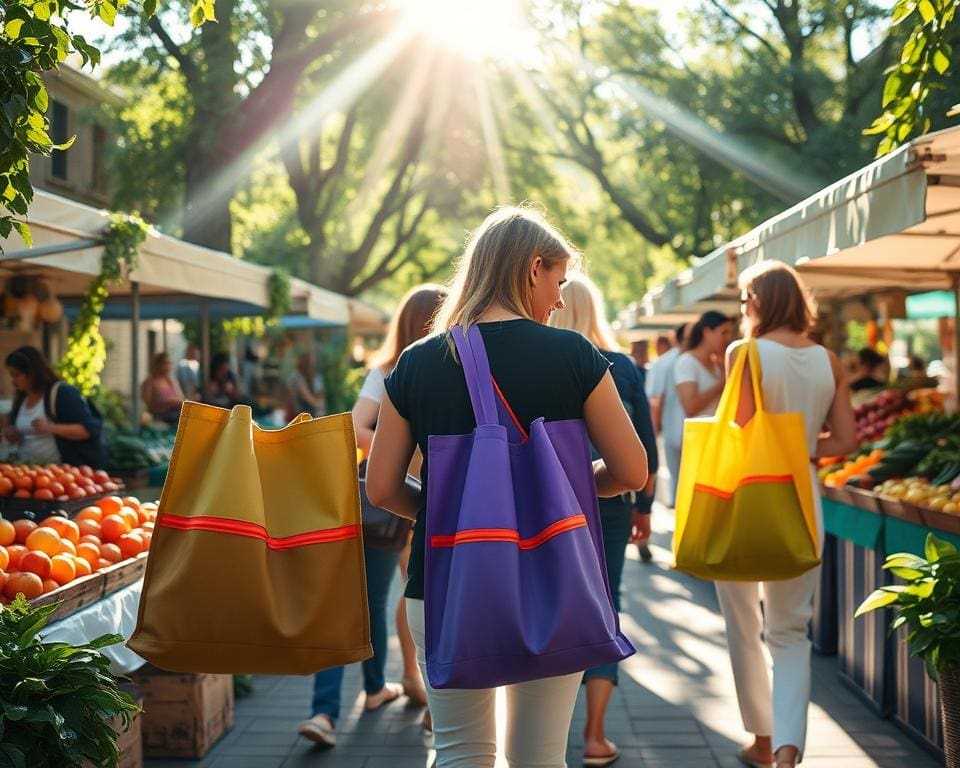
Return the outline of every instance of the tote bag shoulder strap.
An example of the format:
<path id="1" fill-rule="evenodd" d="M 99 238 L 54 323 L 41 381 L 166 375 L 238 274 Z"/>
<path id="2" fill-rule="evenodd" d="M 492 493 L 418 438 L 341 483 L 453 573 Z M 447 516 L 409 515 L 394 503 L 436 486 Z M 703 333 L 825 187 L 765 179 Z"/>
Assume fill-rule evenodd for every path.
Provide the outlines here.
<path id="1" fill-rule="evenodd" d="M 761 366 L 758 345 L 756 339 L 751 339 L 742 345 L 733 366 L 724 388 L 716 413 L 717 420 L 726 423 L 735 419 L 739 403 L 742 382 L 747 362 L 749 359 L 751 382 L 757 412 L 763 412 L 764 408 L 761 381 Z"/>
<path id="2" fill-rule="evenodd" d="M 488 362 L 479 329 L 476 325 L 471 325 L 466 335 L 459 326 L 455 326 L 451 332 L 464 372 L 467 386 L 477 425 L 491 425 L 499 423 L 493 386 Z"/>

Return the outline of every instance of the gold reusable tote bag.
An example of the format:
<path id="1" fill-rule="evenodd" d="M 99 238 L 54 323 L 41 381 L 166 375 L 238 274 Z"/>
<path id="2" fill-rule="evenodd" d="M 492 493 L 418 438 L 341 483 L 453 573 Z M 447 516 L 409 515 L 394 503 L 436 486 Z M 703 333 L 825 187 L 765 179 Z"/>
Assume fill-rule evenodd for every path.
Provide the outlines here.
<path id="1" fill-rule="evenodd" d="M 715 417 L 685 420 L 676 507 L 676 523 L 673 545 L 676 569 L 705 579 L 735 581 L 786 580 L 800 575 L 820 562 L 815 508 L 804 419 L 801 413 L 770 413 L 765 410 L 762 396 L 759 351 L 755 339 L 744 344 L 725 387 Z M 741 428 L 735 420 L 747 358 L 757 411 L 751 420 Z"/>
<path id="2" fill-rule="evenodd" d="M 177 672 L 305 674 L 366 659 L 372 656 L 364 571 L 354 431 L 349 413 L 313 419 L 304 414 L 282 430 L 262 430 L 253 421 L 250 407 L 242 405 L 226 410 L 188 401 L 183 407 L 151 545 L 136 628 L 128 646 L 158 667 Z"/>

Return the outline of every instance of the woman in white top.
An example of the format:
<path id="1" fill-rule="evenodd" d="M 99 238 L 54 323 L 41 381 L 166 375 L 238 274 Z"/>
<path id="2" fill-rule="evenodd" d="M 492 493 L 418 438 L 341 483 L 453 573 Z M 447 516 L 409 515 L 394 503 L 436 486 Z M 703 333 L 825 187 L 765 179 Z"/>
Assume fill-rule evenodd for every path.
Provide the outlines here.
<path id="1" fill-rule="evenodd" d="M 674 382 L 685 416 L 689 418 L 713 416 L 723 390 L 725 379 L 723 364 L 723 355 L 732 338 L 733 321 L 727 316 L 715 311 L 708 311 L 703 314 L 690 331 L 687 340 L 687 351 L 678 358 L 674 368 Z"/>
<path id="2" fill-rule="evenodd" d="M 416 647 L 408 625 L 405 600 L 400 599 L 396 614 L 396 628 L 403 659 L 403 675 L 400 684 L 385 681 L 384 673 L 388 643 L 386 610 L 391 583 L 398 564 L 402 578 L 406 581 L 410 541 L 401 553 L 365 546 L 364 553 L 372 641 L 374 656 L 362 663 L 365 694 L 364 709 L 370 712 L 405 694 L 413 705 L 425 706 L 427 702 L 425 689 L 416 656 Z M 442 286 L 426 284 L 410 290 L 401 301 L 392 320 L 383 344 L 370 361 L 370 369 L 352 411 L 353 423 L 358 447 L 364 458 L 369 454 L 380 411 L 380 405 L 386 393 L 384 382 L 405 348 L 428 334 L 435 314 L 447 293 Z M 299 725 L 298 733 L 328 748 L 336 745 L 335 724 L 340 714 L 340 691 L 343 675 L 343 667 L 321 671 L 315 675 L 310 718 Z M 417 453 L 409 469 L 410 474 L 420 477 L 420 457 Z M 429 730 L 431 723 L 428 710 L 424 718 L 424 724 Z"/>
<path id="3" fill-rule="evenodd" d="M 810 644 L 807 633 L 813 610 L 813 594 L 819 578 L 819 566 L 794 579 L 769 582 L 716 582 L 716 588 L 724 618 L 739 704 L 745 728 L 755 739 L 740 752 L 741 762 L 757 767 L 793 768 L 803 755 L 810 690 Z M 845 454 L 857 446 L 855 423 L 842 366 L 835 354 L 812 342 L 807 335 L 815 318 L 815 307 L 794 270 L 780 262 L 764 262 L 742 273 L 740 280 L 745 337 L 758 339 L 764 407 L 771 412 L 799 412 L 804 415 L 810 457 Z M 737 422 L 743 426 L 756 411 L 748 363 L 742 384 Z M 773 692 L 762 645 L 765 641 L 773 661 Z M 733 344 L 727 353 L 727 371 L 741 352 L 740 344 Z M 821 543 L 823 535 L 821 504 L 815 492 L 816 511 Z M 825 423 L 830 432 L 821 433 Z"/>

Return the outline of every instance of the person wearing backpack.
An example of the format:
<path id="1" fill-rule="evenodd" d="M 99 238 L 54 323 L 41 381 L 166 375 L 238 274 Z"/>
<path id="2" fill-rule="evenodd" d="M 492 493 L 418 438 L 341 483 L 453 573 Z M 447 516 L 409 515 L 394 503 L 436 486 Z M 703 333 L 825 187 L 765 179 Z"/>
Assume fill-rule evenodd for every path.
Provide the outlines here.
<path id="1" fill-rule="evenodd" d="M 490 215 L 471 237 L 434 326 L 434 334 L 406 349 L 387 379 L 366 477 L 370 502 L 415 522 L 405 599 L 433 720 L 437 768 L 468 765 L 474 768 L 494 766 L 496 758 L 495 686 L 506 685 L 505 758 L 511 767 L 563 768 L 568 732 L 583 671 L 594 663 L 531 677 L 529 669 L 547 670 L 554 660 L 532 650 L 518 656 L 522 682 L 500 683 L 511 675 L 497 675 L 513 658 L 508 651 L 490 658 L 485 652 L 463 661 L 471 683 L 455 686 L 437 677 L 435 633 L 448 629 L 469 645 L 502 642 L 508 633 L 528 631 L 541 639 L 556 631 L 558 615 L 543 616 L 539 599 L 564 601 L 564 619 L 583 635 L 594 636 L 602 623 L 607 660 L 621 660 L 634 650 L 620 633 L 598 550 L 588 542 L 599 537 L 595 497 L 612 497 L 646 486 L 647 456 L 620 399 L 606 359 L 580 334 L 546 325 L 553 310 L 562 307 L 561 287 L 578 260 L 576 252 L 543 217 L 528 208 L 504 208 Z M 575 459 L 564 465 L 565 479 L 555 474 L 539 486 L 544 495 L 569 493 L 586 475 L 588 488 L 577 494 L 578 507 L 589 493 L 590 510 L 560 519 L 564 533 L 551 526 L 533 537 L 497 526 L 504 507 L 484 505 L 490 493 L 501 494 L 518 517 L 513 526 L 523 528 L 523 514 L 540 515 L 545 505 L 518 496 L 500 481 L 490 481 L 452 502 L 452 494 L 436 489 L 437 477 L 455 486 L 457 473 L 490 470 L 483 462 L 451 467 L 431 451 L 466 439 L 480 452 L 494 448 L 501 461 L 526 451 L 526 443 L 549 446 L 552 434 L 565 429 L 578 435 Z M 425 579 L 425 567 L 454 552 L 473 558 L 470 582 L 457 586 L 472 592 L 460 605 L 453 601 L 441 627 L 425 617 L 439 602 L 426 597 L 441 581 Z M 491 527 L 466 531 L 460 548 L 455 536 L 426 538 L 428 527 L 452 513 L 476 512 L 478 502 Z M 517 562 L 522 555 L 529 579 L 514 595 L 499 590 L 491 607 L 490 584 L 502 585 L 512 574 L 497 561 Z M 589 571 L 596 591 L 573 608 L 564 579 L 577 571 Z M 404 484 L 407 468 L 417 446 L 421 449 L 424 493 L 418 494 Z M 475 633 L 477 611 L 499 611 L 501 597 L 511 601 L 512 621 L 489 621 Z M 550 561 L 551 553 L 576 547 L 579 560 Z M 518 594 L 544 582 L 557 584 L 526 601 Z M 545 459 L 555 471 L 560 451 L 548 450 L 530 460 Z M 492 384 L 510 415 L 496 417 Z M 511 469 L 515 483 L 523 487 L 531 478 Z M 603 458 L 590 464 L 591 442 Z M 521 438 L 504 448 L 511 430 Z M 603 622 L 582 617 L 602 614 Z M 481 427 L 478 398 L 484 403 Z M 531 562 L 545 567 L 530 573 Z"/>
<path id="2" fill-rule="evenodd" d="M 93 407 L 77 388 L 60 380 L 40 351 L 33 346 L 23 346 L 10 353 L 4 361 L 16 391 L 11 412 L 3 431 L 6 440 L 15 447 L 19 459 L 43 464 L 64 463 L 102 468 L 105 457 L 102 441 L 102 419 Z"/>

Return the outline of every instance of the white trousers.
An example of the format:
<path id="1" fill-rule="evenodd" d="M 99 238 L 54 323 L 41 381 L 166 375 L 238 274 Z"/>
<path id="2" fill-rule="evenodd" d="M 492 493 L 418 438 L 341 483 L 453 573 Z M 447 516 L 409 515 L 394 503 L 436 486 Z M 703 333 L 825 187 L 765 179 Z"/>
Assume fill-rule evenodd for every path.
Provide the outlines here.
<path id="1" fill-rule="evenodd" d="M 435 768 L 493 768 L 496 758 L 495 689 L 434 689 L 429 684 L 425 662 L 424 605 L 423 600 L 407 599 L 408 620 L 417 651 L 417 657 L 425 683 L 432 721 L 436 754 Z M 566 768 L 565 758 L 570 724 L 583 672 L 506 686 L 506 705 L 505 756 L 510 768 Z"/>
<path id="2" fill-rule="evenodd" d="M 810 642 L 808 638 L 808 625 L 812 617 L 814 593 L 818 583 L 820 568 L 816 567 L 792 580 L 766 582 L 716 582 L 717 595 L 726 624 L 726 633 L 738 700 L 745 730 L 756 735 L 771 736 L 774 751 L 785 745 L 797 746 L 802 758 L 805 742 L 811 683 Z M 765 640 L 773 665 L 773 683 L 771 688 L 767 659 L 762 648 Z"/>
<path id="3" fill-rule="evenodd" d="M 678 481 L 681 461 L 681 445 L 671 445 L 664 442 L 664 449 L 666 462 L 670 476 L 669 497 L 669 506 L 672 508 L 676 506 L 676 501 Z"/>

